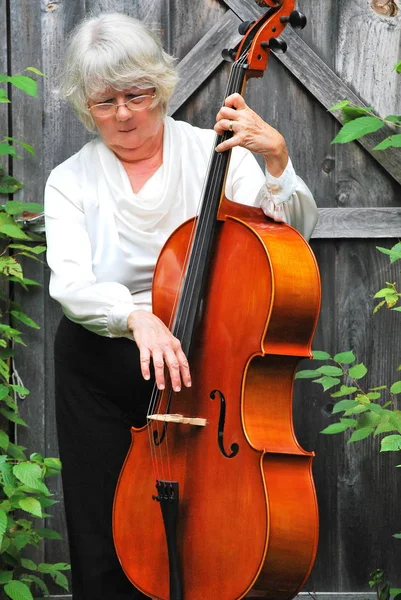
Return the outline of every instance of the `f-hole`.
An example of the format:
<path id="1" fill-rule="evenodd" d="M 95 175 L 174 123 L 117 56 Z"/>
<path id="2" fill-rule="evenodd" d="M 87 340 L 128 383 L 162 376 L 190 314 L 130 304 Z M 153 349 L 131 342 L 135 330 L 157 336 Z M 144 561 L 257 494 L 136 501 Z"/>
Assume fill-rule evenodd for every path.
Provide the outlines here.
<path id="1" fill-rule="evenodd" d="M 215 400 L 217 394 L 220 400 L 220 414 L 218 428 L 218 445 L 220 450 L 224 457 L 231 459 L 237 455 L 239 451 L 239 445 L 236 443 L 231 444 L 230 449 L 231 453 L 227 453 L 224 446 L 224 433 L 226 410 L 226 401 L 221 391 L 217 390 L 213 390 L 210 394 L 211 400 Z"/>

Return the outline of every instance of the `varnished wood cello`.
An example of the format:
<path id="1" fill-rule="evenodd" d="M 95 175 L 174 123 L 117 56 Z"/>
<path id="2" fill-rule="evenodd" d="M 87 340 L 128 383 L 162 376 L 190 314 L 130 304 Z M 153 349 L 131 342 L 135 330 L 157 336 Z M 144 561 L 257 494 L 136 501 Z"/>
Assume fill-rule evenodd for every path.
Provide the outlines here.
<path id="1" fill-rule="evenodd" d="M 175 395 L 170 388 L 153 392 L 146 427 L 132 430 L 132 444 L 121 473 L 116 492 L 113 515 L 113 531 L 117 554 L 128 577 L 143 593 L 157 600 L 236 600 L 244 597 L 271 600 L 288 600 L 294 597 L 309 575 L 316 553 L 318 530 L 317 504 L 311 472 L 312 454 L 301 449 L 295 437 L 292 422 L 292 393 L 294 372 L 300 359 L 311 355 L 311 343 L 320 305 L 319 275 L 314 256 L 302 236 L 291 227 L 268 220 L 260 209 L 235 204 L 224 197 L 224 184 L 230 153 L 213 154 L 199 215 L 180 226 L 167 241 L 156 264 L 153 285 L 153 311 L 172 329 L 190 360 L 193 386 Z M 226 95 L 244 91 L 247 78 L 263 74 L 270 50 L 284 45 L 278 37 L 288 22 L 302 27 L 305 17 L 294 9 L 294 0 L 263 0 L 268 12 L 256 22 L 243 26 L 244 37 L 233 64 Z"/>

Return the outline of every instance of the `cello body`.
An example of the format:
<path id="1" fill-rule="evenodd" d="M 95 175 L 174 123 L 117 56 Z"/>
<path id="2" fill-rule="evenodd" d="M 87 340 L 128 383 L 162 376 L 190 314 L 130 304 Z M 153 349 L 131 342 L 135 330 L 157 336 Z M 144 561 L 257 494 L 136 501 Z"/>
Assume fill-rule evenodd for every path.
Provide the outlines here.
<path id="1" fill-rule="evenodd" d="M 202 427 L 181 422 L 161 423 L 155 434 L 153 421 L 140 429 L 132 429 L 132 443 L 121 473 L 116 492 L 113 515 L 113 532 L 117 553 L 125 573 L 134 585 L 151 598 L 159 600 L 236 600 L 242 598 L 274 600 L 289 600 L 295 596 L 308 577 L 316 554 L 318 534 L 318 517 L 316 497 L 311 471 L 312 453 L 304 451 L 297 442 L 292 426 L 292 393 L 294 373 L 300 359 L 311 356 L 311 341 L 316 325 L 320 304 L 319 270 L 310 247 L 294 228 L 268 220 L 260 209 L 239 205 L 224 199 L 220 205 L 213 253 L 200 311 L 200 321 L 191 349 L 192 387 L 174 395 L 166 389 L 161 395 L 159 412 L 200 417 L 205 421 Z M 190 245 L 194 219 L 178 227 L 166 243 L 156 265 L 153 288 L 153 311 L 168 325 L 174 312 Z M 174 481 L 180 486 L 175 531 L 168 531 L 156 495 L 155 479 Z M 172 591 L 171 580 L 178 572 L 181 583 Z M 149 442 L 154 448 L 153 457 L 149 452 Z"/>

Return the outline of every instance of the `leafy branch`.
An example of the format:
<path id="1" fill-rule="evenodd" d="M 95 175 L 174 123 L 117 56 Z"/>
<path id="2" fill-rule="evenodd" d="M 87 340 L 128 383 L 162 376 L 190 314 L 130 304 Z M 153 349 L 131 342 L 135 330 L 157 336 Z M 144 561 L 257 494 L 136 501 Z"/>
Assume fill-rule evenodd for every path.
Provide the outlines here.
<path id="1" fill-rule="evenodd" d="M 30 391 L 23 386 L 12 382 L 12 364 L 15 344 L 25 344 L 20 326 L 27 326 L 39 330 L 39 325 L 25 313 L 22 307 L 14 301 L 9 292 L 16 283 L 25 289 L 40 284 L 25 277 L 20 259 L 24 257 L 34 260 L 41 260 L 40 256 L 45 250 L 43 240 L 35 234 L 24 231 L 20 216 L 27 212 L 42 212 L 42 206 L 35 203 L 25 203 L 6 199 L 0 206 L 0 432 L 0 582 L 1 596 L 17 600 L 34 600 L 33 592 L 49 596 L 49 591 L 43 576 L 50 576 L 59 586 L 68 591 L 68 582 L 64 572 L 70 568 L 66 563 L 36 563 L 25 555 L 28 546 L 38 547 L 45 539 L 60 540 L 60 535 L 50 528 L 38 526 L 34 519 L 44 519 L 52 516 L 46 512 L 55 502 L 45 480 L 60 473 L 61 464 L 58 458 L 45 457 L 38 453 L 25 454 L 27 449 L 15 443 L 15 426 L 28 427 L 19 411 L 17 396 L 26 397 Z M 32 97 L 37 95 L 37 81 L 32 77 L 20 74 L 12 76 L 0 75 L 0 82 L 17 87 Z M 0 141 L 0 155 L 19 158 L 15 146 L 35 155 L 32 146 L 5 135 Z M 10 195 L 22 188 L 23 184 L 0 168 L 0 194 Z M 6 89 L 0 89 L 0 103 L 10 103 Z M 27 71 L 39 76 L 44 76 L 38 69 L 29 66 Z"/>
<path id="2" fill-rule="evenodd" d="M 343 125 L 336 137 L 332 140 L 331 144 L 344 144 L 358 139 L 368 134 L 373 133 L 388 125 L 395 128 L 395 133 L 389 136 L 373 148 L 373 150 L 384 150 L 393 147 L 401 148 L 401 133 L 397 133 L 401 128 L 401 115 L 389 115 L 383 118 L 374 113 L 374 107 L 367 107 L 359 106 L 345 99 L 330 108 L 329 111 L 341 110 L 343 121 Z M 401 61 L 395 65 L 394 69 L 397 73 L 401 74 Z"/>

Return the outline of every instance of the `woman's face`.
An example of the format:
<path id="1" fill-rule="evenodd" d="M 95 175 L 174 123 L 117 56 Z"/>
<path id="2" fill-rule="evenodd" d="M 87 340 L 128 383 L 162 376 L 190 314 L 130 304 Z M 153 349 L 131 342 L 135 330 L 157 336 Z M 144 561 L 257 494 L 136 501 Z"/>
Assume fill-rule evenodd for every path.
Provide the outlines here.
<path id="1" fill-rule="evenodd" d="M 95 124 L 104 142 L 120 159 L 125 161 L 140 160 L 152 156 L 155 150 L 159 148 L 163 138 L 163 119 L 158 105 L 155 109 L 148 108 L 138 111 L 133 111 L 123 105 L 117 108 L 110 116 L 99 117 L 92 114 Z M 135 87 L 124 91 L 106 90 L 102 95 L 88 99 L 88 107 L 101 103 L 110 103 L 118 105 L 122 104 L 136 96 L 143 95 L 153 95 L 154 89 L 139 90 Z"/>

